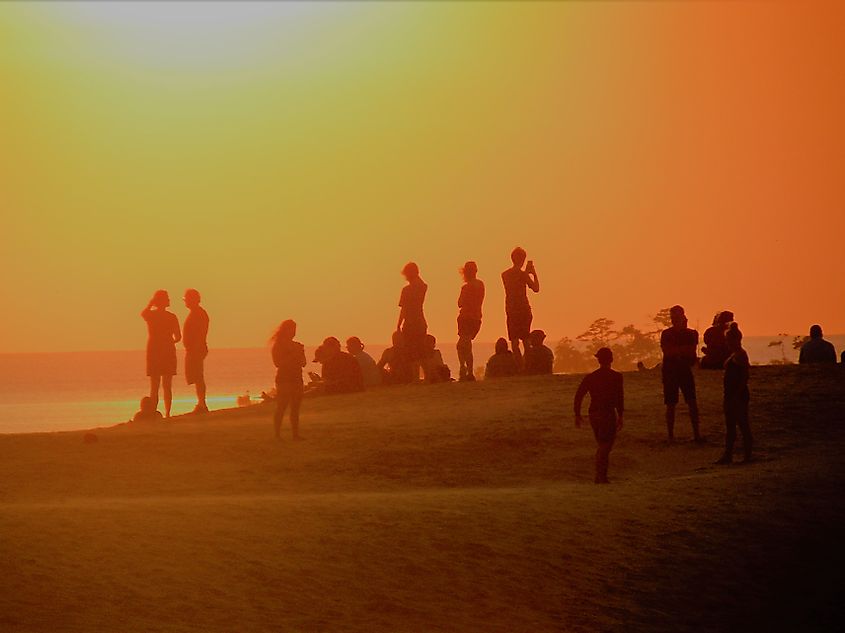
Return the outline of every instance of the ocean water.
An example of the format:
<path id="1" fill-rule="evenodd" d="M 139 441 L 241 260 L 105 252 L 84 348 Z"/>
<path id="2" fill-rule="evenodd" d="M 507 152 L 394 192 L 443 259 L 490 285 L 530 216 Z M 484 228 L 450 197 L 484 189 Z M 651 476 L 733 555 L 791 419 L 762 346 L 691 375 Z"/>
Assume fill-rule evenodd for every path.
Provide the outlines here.
<path id="1" fill-rule="evenodd" d="M 138 408 L 138 402 L 148 391 L 144 351 L 112 351 L 34 354 L 0 354 L 0 433 L 38 432 L 83 429 L 111 425 L 128 420 Z M 268 349 L 213 349 L 206 362 L 209 407 L 213 410 L 236 407 L 236 397 L 247 392 L 255 399 L 273 384 L 274 372 Z M 774 337 L 747 337 L 745 342 L 753 363 L 765 364 L 781 357 L 780 348 L 767 346 Z M 174 378 L 173 415 L 189 412 L 195 404 L 193 388 L 186 383 L 181 374 Z M 475 344 L 475 365 L 483 365 L 492 350 L 492 343 Z M 457 358 L 452 343 L 440 347 L 445 361 L 456 374 Z M 840 352 L 845 344 L 845 335 L 827 337 Z M 371 345 L 366 350 L 377 360 L 385 346 Z M 797 354 L 788 343 L 785 350 L 788 360 L 797 360 Z M 305 371 L 319 371 L 319 366 L 309 364 Z M 306 350 L 310 361 L 313 356 L 313 347 Z M 184 368 L 180 357 L 179 369 Z"/>

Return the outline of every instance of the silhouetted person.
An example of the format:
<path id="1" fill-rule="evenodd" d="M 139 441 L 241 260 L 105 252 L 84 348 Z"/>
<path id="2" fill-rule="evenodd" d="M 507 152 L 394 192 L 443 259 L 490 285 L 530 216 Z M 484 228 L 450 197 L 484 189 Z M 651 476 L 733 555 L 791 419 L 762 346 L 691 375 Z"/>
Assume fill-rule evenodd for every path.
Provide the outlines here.
<path id="1" fill-rule="evenodd" d="M 667 431 L 670 442 L 674 439 L 675 412 L 679 399 L 679 391 L 683 393 L 684 399 L 688 405 L 695 442 L 703 442 L 699 429 L 699 413 L 697 405 L 695 384 L 692 369 L 697 359 L 698 332 L 687 327 L 687 319 L 681 306 L 675 305 L 670 310 L 672 326 L 661 333 L 661 348 L 663 352 L 662 372 Z"/>
<path id="2" fill-rule="evenodd" d="M 472 342 L 480 331 L 482 319 L 482 306 L 485 295 L 485 287 L 482 281 L 477 278 L 477 264 L 473 261 L 467 261 L 460 270 L 465 282 L 461 289 L 458 301 L 459 313 L 457 319 L 458 338 L 457 349 L 459 364 L 459 381 L 475 381 Z"/>
<path id="3" fill-rule="evenodd" d="M 353 356 L 342 351 L 339 340 L 334 337 L 327 337 L 315 354 L 315 362 L 321 363 L 322 367 L 321 379 L 327 394 L 349 393 L 363 391 L 364 385 L 362 373 L 357 361 Z"/>
<path id="4" fill-rule="evenodd" d="M 809 333 L 810 339 L 803 344 L 800 350 L 799 357 L 799 363 L 804 364 L 817 364 L 836 363 L 836 354 L 834 346 L 823 338 L 823 334 L 821 326 L 816 324 L 811 327 Z"/>
<path id="5" fill-rule="evenodd" d="M 422 362 L 423 373 L 425 381 L 429 383 L 444 382 L 451 380 L 451 375 L 449 367 L 444 363 L 441 352 L 436 347 L 436 338 L 429 334 L 425 340 L 425 350 Z"/>
<path id="6" fill-rule="evenodd" d="M 729 311 L 723 311 L 716 314 L 714 318 L 713 323 L 704 333 L 703 338 L 704 346 L 702 349 L 703 356 L 700 363 L 701 368 L 706 369 L 723 369 L 725 362 L 730 355 L 730 353 L 725 339 L 725 335 L 734 317 L 733 313 Z"/>
<path id="7" fill-rule="evenodd" d="M 184 302 L 190 313 L 183 324 L 183 345 L 185 349 L 185 373 L 187 384 L 194 384 L 196 389 L 197 404 L 192 413 L 208 413 L 208 408 L 206 402 L 206 385 L 204 375 L 204 361 L 208 354 L 207 337 L 209 326 L 209 316 L 200 304 L 201 300 L 200 293 L 194 289 L 187 289 L 184 295 Z"/>
<path id="8" fill-rule="evenodd" d="M 347 339 L 346 346 L 347 352 L 357 360 L 361 371 L 364 387 L 368 388 L 382 384 L 382 374 L 374 359 L 368 353 L 364 351 L 364 346 L 359 337 L 354 336 Z"/>
<path id="9" fill-rule="evenodd" d="M 724 411 L 726 427 L 726 441 L 725 452 L 716 464 L 730 464 L 733 459 L 734 447 L 738 426 L 743 436 L 744 462 L 751 461 L 753 440 L 749 422 L 749 402 L 750 396 L 748 386 L 750 367 L 748 355 L 742 347 L 742 334 L 736 322 L 731 324 L 726 335 L 726 340 L 731 353 L 724 365 Z"/>
<path id="10" fill-rule="evenodd" d="M 523 370 L 526 375 L 545 375 L 553 373 L 554 357 L 553 351 L 548 347 L 543 344 L 546 337 L 544 330 L 534 330 L 529 334 L 528 343 L 524 356 L 524 368 Z"/>
<path id="11" fill-rule="evenodd" d="M 413 380 L 419 380 L 420 366 L 425 347 L 425 337 L 427 333 L 427 325 L 423 307 L 428 285 L 421 279 L 418 264 L 410 262 L 402 269 L 402 274 L 406 279 L 408 283 L 402 290 L 399 303 L 400 311 L 397 328 L 403 335 L 403 344 L 412 366 Z"/>
<path id="12" fill-rule="evenodd" d="M 515 376 L 519 371 L 515 356 L 508 347 L 508 341 L 503 338 L 499 338 L 496 342 L 494 355 L 490 357 L 486 364 L 485 375 L 485 379 Z"/>
<path id="13" fill-rule="evenodd" d="M 611 350 L 605 347 L 598 350 L 595 355 L 600 365 L 599 369 L 584 377 L 576 392 L 574 400 L 574 410 L 576 426 L 581 427 L 582 422 L 581 407 L 584 396 L 590 393 L 589 419 L 598 446 L 595 458 L 595 484 L 609 484 L 608 477 L 609 455 L 615 441 L 616 434 L 623 427 L 624 398 L 622 374 L 612 369 L 613 355 Z"/>
<path id="14" fill-rule="evenodd" d="M 400 331 L 395 331 L 392 336 L 392 346 L 384 350 L 377 366 L 382 371 L 383 377 L 383 382 L 387 384 L 406 384 L 412 382 L 412 365 L 404 345 L 403 336 Z"/>
<path id="15" fill-rule="evenodd" d="M 290 406 L 290 421 L 293 439 L 297 441 L 300 437 L 299 432 L 300 411 L 304 390 L 302 371 L 306 364 L 305 350 L 302 344 L 293 340 L 296 334 L 297 324 L 289 319 L 282 322 L 271 339 L 272 345 L 271 351 L 274 364 L 277 369 L 275 382 L 276 386 L 276 409 L 274 415 L 274 428 L 276 439 L 280 439 L 281 427 L 286 410 Z"/>
<path id="16" fill-rule="evenodd" d="M 140 401 L 140 407 L 139 411 L 135 413 L 132 419 L 133 423 L 155 422 L 164 420 L 162 414 L 157 410 L 155 401 L 150 396 L 145 396 Z"/>
<path id="17" fill-rule="evenodd" d="M 511 252 L 512 267 L 502 273 L 502 279 L 505 291 L 505 299 L 508 335 L 518 368 L 522 366 L 522 360 L 520 348 L 520 341 L 526 344 L 531 328 L 533 317 L 526 289 L 530 288 L 533 292 L 538 293 L 540 289 L 539 280 L 532 260 L 528 262 L 527 267 L 523 270 L 527 255 L 524 249 L 517 247 Z"/>
<path id="18" fill-rule="evenodd" d="M 157 290 L 141 314 L 142 318 L 146 321 L 148 329 L 148 339 L 146 351 L 146 372 L 150 380 L 150 396 L 157 409 L 159 392 L 159 387 L 163 387 L 165 410 L 165 417 L 170 417 L 172 402 L 172 378 L 177 372 L 176 345 L 182 338 L 177 316 L 166 309 L 170 306 L 169 294 L 164 290 Z"/>

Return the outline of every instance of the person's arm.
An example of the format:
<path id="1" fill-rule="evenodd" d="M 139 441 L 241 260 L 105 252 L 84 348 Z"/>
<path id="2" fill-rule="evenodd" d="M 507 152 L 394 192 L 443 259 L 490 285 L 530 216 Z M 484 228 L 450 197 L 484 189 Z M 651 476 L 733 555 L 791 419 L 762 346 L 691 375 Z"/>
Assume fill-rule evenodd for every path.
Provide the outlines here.
<path id="1" fill-rule="evenodd" d="M 172 335 L 174 343 L 180 342 L 182 337 L 179 324 L 178 319 L 174 314 L 172 317 L 172 324 L 173 326 Z"/>
<path id="2" fill-rule="evenodd" d="M 151 298 L 146 307 L 141 311 L 140 315 L 145 321 L 149 319 L 149 317 L 152 312 L 153 303 L 153 299 Z"/>
<path id="3" fill-rule="evenodd" d="M 585 376 L 581 382 L 576 392 L 574 399 L 574 407 L 575 425 L 580 428 L 582 424 L 583 420 L 581 409 L 584 396 L 586 395 L 589 389 L 589 376 Z"/>
<path id="4" fill-rule="evenodd" d="M 306 358 L 304 345 L 300 344 L 299 345 L 299 353 L 300 357 L 299 360 L 300 366 L 304 368 L 307 364 L 307 360 Z"/>
<path id="5" fill-rule="evenodd" d="M 458 302 L 457 304 L 459 309 L 464 307 L 465 300 L 466 298 L 467 287 L 465 284 L 461 289 L 459 295 Z"/>
<path id="6" fill-rule="evenodd" d="M 834 346 L 831 344 L 829 344 L 828 347 L 829 354 L 828 355 L 827 361 L 831 363 L 836 364 L 837 360 L 837 358 Z"/>
<path id="7" fill-rule="evenodd" d="M 540 285 L 539 278 L 537 274 L 536 269 L 532 266 L 530 270 L 526 271 L 527 275 L 527 284 L 530 289 L 535 293 L 539 293 L 540 289 Z"/>

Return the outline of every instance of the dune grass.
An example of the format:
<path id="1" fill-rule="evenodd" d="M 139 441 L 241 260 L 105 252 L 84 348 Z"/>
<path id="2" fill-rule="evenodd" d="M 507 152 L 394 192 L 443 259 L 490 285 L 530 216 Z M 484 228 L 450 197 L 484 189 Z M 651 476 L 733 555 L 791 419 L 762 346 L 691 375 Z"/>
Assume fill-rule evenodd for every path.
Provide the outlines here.
<path id="1" fill-rule="evenodd" d="M 184 416 L 163 427 L 99 429 L 97 444 L 83 444 L 81 432 L 0 436 L 0 629 L 14 631 L 628 631 L 836 630 L 841 627 L 845 561 L 841 541 L 845 504 L 841 492 L 845 438 L 845 375 L 837 369 L 754 367 L 752 378 L 752 419 L 761 459 L 749 466 L 712 467 L 723 442 L 719 373 L 697 374 L 707 445 L 665 442 L 658 374 L 626 374 L 627 424 L 611 457 L 611 486 L 592 485 L 593 440 L 589 429 L 574 429 L 570 403 L 579 378 L 567 376 L 396 388 L 305 401 L 302 443 L 272 439 L 271 409 L 263 405 L 194 419 Z M 680 440 L 691 433 L 682 406 L 677 429 Z"/>

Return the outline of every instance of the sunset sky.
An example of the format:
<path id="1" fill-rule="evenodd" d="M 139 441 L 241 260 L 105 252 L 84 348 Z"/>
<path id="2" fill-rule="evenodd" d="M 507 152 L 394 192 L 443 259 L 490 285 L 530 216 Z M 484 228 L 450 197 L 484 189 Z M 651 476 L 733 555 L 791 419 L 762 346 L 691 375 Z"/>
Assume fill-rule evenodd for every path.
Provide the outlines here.
<path id="1" fill-rule="evenodd" d="M 403 263 L 417 261 L 430 288 L 426 307 L 431 330 L 444 346 L 453 344 L 460 264 L 474 258 L 489 289 L 480 341 L 494 340 L 505 332 L 500 274 L 514 245 L 523 245 L 538 268 L 543 291 L 532 298 L 536 324 L 556 338 L 577 335 L 597 316 L 644 325 L 657 309 L 679 302 L 702 330 L 718 309 L 732 308 L 746 334 L 803 333 L 817 321 L 830 333 L 845 332 L 845 42 L 842 11 L 814 3 L 596 3 L 418 2 L 312 3 L 0 3 L 0 302 L 0 352 L 142 349 L 147 333 L 138 314 L 156 288 L 168 289 L 181 320 L 183 289 L 198 287 L 212 318 L 212 347 L 259 347 L 284 317 L 299 321 L 299 339 L 310 344 L 330 335 L 387 343 L 396 321 Z"/>

